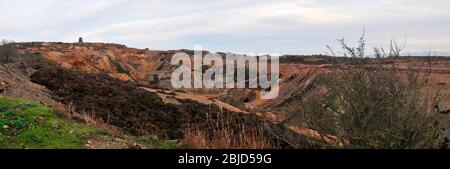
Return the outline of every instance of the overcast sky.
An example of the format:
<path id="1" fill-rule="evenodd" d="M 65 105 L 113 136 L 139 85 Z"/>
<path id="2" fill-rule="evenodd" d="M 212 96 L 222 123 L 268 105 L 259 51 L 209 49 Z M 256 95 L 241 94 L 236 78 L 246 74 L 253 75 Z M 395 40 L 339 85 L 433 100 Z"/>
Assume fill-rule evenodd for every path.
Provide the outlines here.
<path id="1" fill-rule="evenodd" d="M 390 38 L 396 38 L 402 42 L 407 34 L 407 46 L 405 54 L 426 53 L 431 50 L 434 54 L 450 55 L 450 1 L 446 0 L 219 0 L 75 0 L 0 0 L 0 38 L 12 39 L 16 41 L 52 41 L 75 42 L 80 35 L 87 41 L 120 43 L 131 47 L 157 49 L 175 49 L 186 48 L 191 49 L 196 45 L 201 45 L 206 49 L 212 51 L 239 52 L 248 53 L 276 52 L 284 54 L 306 54 L 323 53 L 327 51 L 325 45 L 331 45 L 338 49 L 336 39 L 343 37 L 354 43 L 362 33 L 365 27 L 368 46 L 388 46 Z"/>

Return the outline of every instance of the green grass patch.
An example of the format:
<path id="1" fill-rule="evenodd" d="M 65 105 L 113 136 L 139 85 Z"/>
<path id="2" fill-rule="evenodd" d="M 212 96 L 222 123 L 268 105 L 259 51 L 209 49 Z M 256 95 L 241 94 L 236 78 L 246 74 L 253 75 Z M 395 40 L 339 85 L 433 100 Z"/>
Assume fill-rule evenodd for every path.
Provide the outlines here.
<path id="1" fill-rule="evenodd" d="M 22 99 L 13 99 L 0 97 L 0 148 L 25 149 L 75 149 L 82 148 L 85 138 L 94 136 L 102 133 L 102 131 L 86 125 L 76 123 L 57 114 L 60 114 L 51 108 Z"/>

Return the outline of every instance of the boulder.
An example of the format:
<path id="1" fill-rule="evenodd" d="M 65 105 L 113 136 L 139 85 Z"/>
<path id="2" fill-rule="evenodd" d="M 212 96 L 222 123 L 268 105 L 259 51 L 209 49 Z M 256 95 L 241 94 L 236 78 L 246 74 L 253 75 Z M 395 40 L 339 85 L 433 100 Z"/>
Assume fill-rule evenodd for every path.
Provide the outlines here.
<path id="1" fill-rule="evenodd" d="M 445 114 L 450 113 L 450 97 L 449 95 L 445 95 L 441 97 L 436 104 L 436 107 L 439 112 L 443 114 Z"/>

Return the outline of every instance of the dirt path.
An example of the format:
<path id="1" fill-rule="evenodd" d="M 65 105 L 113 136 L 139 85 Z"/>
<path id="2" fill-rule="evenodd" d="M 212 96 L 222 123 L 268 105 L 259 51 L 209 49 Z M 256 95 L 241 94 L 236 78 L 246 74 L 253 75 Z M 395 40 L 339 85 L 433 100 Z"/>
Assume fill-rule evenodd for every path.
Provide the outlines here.
<path id="1" fill-rule="evenodd" d="M 245 111 L 242 110 L 227 103 L 221 101 L 217 99 L 212 99 L 205 96 L 200 95 L 191 93 L 186 93 L 169 91 L 165 90 L 159 90 L 147 88 L 142 88 L 150 92 L 158 94 L 158 95 L 163 101 L 164 102 L 170 104 L 179 105 L 183 104 L 178 100 L 187 100 L 185 99 L 196 101 L 203 104 L 209 105 L 213 104 L 219 107 L 219 108 L 228 110 L 232 112 L 250 114 L 249 112 Z"/>

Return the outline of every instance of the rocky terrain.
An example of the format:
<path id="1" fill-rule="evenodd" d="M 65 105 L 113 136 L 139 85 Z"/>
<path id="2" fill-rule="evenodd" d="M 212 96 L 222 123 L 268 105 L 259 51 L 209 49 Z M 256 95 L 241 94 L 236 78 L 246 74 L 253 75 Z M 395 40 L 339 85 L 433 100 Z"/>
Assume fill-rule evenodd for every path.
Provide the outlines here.
<path id="1" fill-rule="evenodd" d="M 283 56 L 280 60 L 280 94 L 278 98 L 271 100 L 263 100 L 259 98 L 257 89 L 173 90 L 170 84 L 171 73 L 176 67 L 170 65 L 171 57 L 178 51 L 183 51 L 192 55 L 193 51 L 184 50 L 160 51 L 130 48 L 123 45 L 96 43 L 67 43 L 32 42 L 13 44 L 20 56 L 13 62 L 0 64 L 0 96 L 26 99 L 59 109 L 66 109 L 71 104 L 76 112 L 91 112 L 101 122 L 113 125 L 126 132 L 137 135 L 150 135 L 155 138 L 175 140 L 183 138 L 183 129 L 192 124 L 201 126 L 209 125 L 199 121 L 207 118 L 204 112 L 225 112 L 233 115 L 232 119 L 244 123 L 249 123 L 248 119 L 258 119 L 249 121 L 258 125 L 264 125 L 262 121 L 267 121 L 272 125 L 279 125 L 289 115 L 289 111 L 280 108 L 289 103 L 293 96 L 302 91 L 307 90 L 318 76 L 329 71 L 332 58 L 324 56 Z M 439 117 L 442 125 L 442 129 L 450 136 L 450 87 L 450 58 L 428 57 L 402 57 L 385 59 L 385 65 L 387 70 L 393 66 L 400 70 L 413 70 L 427 75 L 428 83 L 421 91 L 426 101 L 429 112 L 438 111 L 435 115 Z M 297 134 L 318 139 L 323 139 L 327 142 L 333 142 L 337 139 L 332 136 L 324 138 L 315 131 L 291 125 L 281 124 L 275 128 L 283 128 Z M 219 114 L 215 114 L 215 118 L 220 118 Z"/>
<path id="2" fill-rule="evenodd" d="M 24 52 L 35 54 L 39 54 L 65 68 L 72 68 L 86 72 L 93 73 L 106 73 L 112 77 L 125 81 L 131 81 L 136 82 L 143 86 L 161 89 L 171 89 L 170 81 L 171 73 L 176 67 L 170 65 L 172 55 L 179 51 L 193 54 L 193 51 L 184 50 L 162 51 L 156 51 L 145 49 L 141 49 L 129 48 L 123 45 L 95 43 L 36 43 L 18 43 L 16 47 Z M 243 109 L 264 109 L 276 106 L 291 96 L 297 91 L 302 88 L 306 88 L 316 75 L 327 71 L 329 66 L 327 58 L 322 56 L 301 57 L 289 56 L 285 56 L 281 58 L 280 73 L 280 77 L 282 78 L 280 90 L 281 96 L 274 100 L 267 101 L 261 100 L 254 96 L 255 92 L 251 91 L 243 92 L 250 96 L 237 101 L 241 103 L 231 104 L 238 106 Z M 428 93 L 435 93 L 439 90 L 445 93 L 445 89 L 449 87 L 450 62 L 448 58 L 407 57 L 386 61 L 388 66 L 393 64 L 400 69 L 407 70 L 411 67 L 416 70 L 426 73 L 430 73 L 430 80 L 432 83 L 428 87 L 432 88 Z M 234 92 L 226 90 L 187 91 L 192 93 L 199 94 L 210 99 L 217 99 L 226 100 L 229 95 Z M 448 108 L 442 105 L 443 112 Z M 242 96 L 242 91 L 238 93 Z"/>

